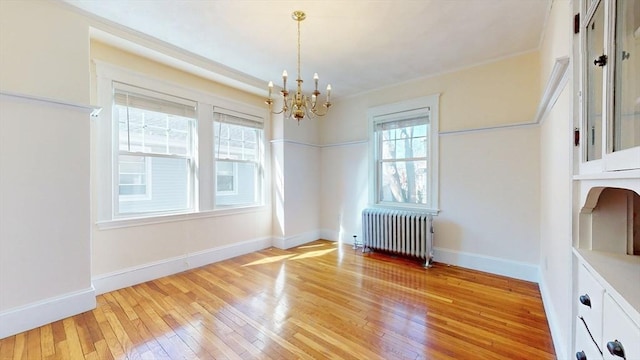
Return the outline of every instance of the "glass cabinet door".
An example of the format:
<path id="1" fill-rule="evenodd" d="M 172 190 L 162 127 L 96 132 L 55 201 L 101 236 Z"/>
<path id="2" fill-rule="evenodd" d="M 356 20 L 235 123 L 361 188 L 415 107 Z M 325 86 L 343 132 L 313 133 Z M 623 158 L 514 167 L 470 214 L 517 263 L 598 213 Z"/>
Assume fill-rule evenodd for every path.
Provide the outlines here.
<path id="1" fill-rule="evenodd" d="M 605 17 L 604 14 L 604 3 L 602 0 L 598 5 L 592 17 L 587 24 L 586 31 L 586 62 L 585 66 L 586 72 L 586 107 L 585 111 L 586 123 L 586 161 L 601 159 L 602 155 L 602 133 L 603 111 L 603 77 L 606 61 L 604 46 Z"/>
<path id="2" fill-rule="evenodd" d="M 640 145 L 640 1 L 623 0 L 616 3 L 615 55 L 615 67 L 614 116 L 612 132 L 612 148 L 613 152 L 629 149 Z"/>

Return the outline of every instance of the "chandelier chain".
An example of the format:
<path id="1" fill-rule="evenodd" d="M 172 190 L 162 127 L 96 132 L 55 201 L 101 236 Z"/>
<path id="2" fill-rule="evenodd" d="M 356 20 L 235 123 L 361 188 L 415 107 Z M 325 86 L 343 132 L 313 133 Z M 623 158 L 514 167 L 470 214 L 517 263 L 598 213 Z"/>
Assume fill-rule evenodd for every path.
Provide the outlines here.
<path id="1" fill-rule="evenodd" d="M 297 20 L 297 46 L 298 50 L 297 59 L 297 76 L 298 74 L 297 80 L 301 79 L 301 62 L 300 58 L 301 58 L 300 52 L 301 52 L 300 30 L 300 26 L 301 20 Z"/>

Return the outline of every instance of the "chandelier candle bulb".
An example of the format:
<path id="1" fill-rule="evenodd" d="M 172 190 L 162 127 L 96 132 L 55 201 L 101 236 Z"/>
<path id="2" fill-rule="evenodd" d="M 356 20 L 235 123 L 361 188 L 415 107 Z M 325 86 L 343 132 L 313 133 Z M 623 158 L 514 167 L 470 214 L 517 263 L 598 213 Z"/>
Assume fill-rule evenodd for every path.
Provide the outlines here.
<path id="1" fill-rule="evenodd" d="M 331 101 L 330 100 L 330 96 L 331 92 L 332 89 L 330 84 L 328 84 L 326 89 L 327 91 L 327 102 Z"/>
<path id="2" fill-rule="evenodd" d="M 268 98 L 271 99 L 272 93 L 272 92 L 274 85 L 272 81 L 269 81 L 268 86 Z"/>
<path id="3" fill-rule="evenodd" d="M 287 79 L 288 75 L 286 70 L 284 70 L 282 74 L 283 82 L 283 90 L 286 91 L 286 89 Z"/>

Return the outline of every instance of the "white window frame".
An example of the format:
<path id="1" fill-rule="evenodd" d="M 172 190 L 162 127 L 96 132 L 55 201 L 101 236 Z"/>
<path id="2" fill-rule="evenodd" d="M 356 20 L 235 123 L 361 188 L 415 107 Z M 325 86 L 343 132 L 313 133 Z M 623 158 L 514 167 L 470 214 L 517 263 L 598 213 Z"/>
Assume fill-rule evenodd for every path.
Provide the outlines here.
<path id="1" fill-rule="evenodd" d="M 160 79 L 109 63 L 94 59 L 96 74 L 96 100 L 102 111 L 92 124 L 92 148 L 95 167 L 92 173 L 93 179 L 96 183 L 94 196 L 96 202 L 94 219 L 99 229 L 107 229 L 217 216 L 263 211 L 269 208 L 270 198 L 265 195 L 270 186 L 270 171 L 266 161 L 269 157 L 269 148 L 263 145 L 269 141 L 265 138 L 270 132 L 269 122 L 264 121 L 268 116 L 268 112 L 264 108 L 220 97 L 175 83 Z M 114 179 L 114 168 L 113 155 L 118 152 L 117 129 L 112 121 L 113 101 L 113 89 L 112 85 L 114 81 L 190 100 L 197 102 L 196 124 L 193 137 L 194 171 L 192 182 L 193 205 L 189 211 L 162 214 L 156 213 L 141 215 L 135 217 L 119 218 L 114 215 L 114 195 L 113 186 L 118 184 L 117 175 Z M 212 114 L 214 105 L 258 118 L 262 123 L 262 147 L 260 189 L 261 203 L 248 206 L 227 207 L 216 209 L 214 204 L 215 188 L 215 169 L 213 165 L 213 127 Z"/>
<path id="2" fill-rule="evenodd" d="M 369 130 L 369 206 L 376 207 L 407 209 L 416 209 L 435 214 L 439 213 L 439 177 L 438 173 L 439 147 L 439 134 L 438 130 L 439 116 L 439 93 L 428 96 L 369 108 L 367 114 Z M 417 114 L 429 114 L 429 119 L 427 163 L 428 180 L 427 185 L 428 200 L 426 204 L 415 204 L 380 201 L 380 182 L 379 165 L 381 152 L 376 129 L 377 124 L 385 122 L 391 122 L 408 118 Z"/>

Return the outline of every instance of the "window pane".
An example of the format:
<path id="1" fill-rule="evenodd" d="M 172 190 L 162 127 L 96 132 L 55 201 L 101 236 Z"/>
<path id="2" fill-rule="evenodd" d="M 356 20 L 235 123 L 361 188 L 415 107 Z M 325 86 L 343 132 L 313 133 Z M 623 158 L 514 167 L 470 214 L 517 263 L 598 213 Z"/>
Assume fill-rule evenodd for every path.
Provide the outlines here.
<path id="1" fill-rule="evenodd" d="M 180 155 L 189 155 L 191 151 L 190 129 L 194 119 L 185 117 L 129 107 L 122 105 L 115 105 L 115 113 L 118 118 L 119 130 L 119 147 L 122 151 Z"/>
<path id="2" fill-rule="evenodd" d="M 136 198 L 146 197 L 148 189 L 147 184 L 147 163 L 145 158 L 140 156 L 120 156 L 119 161 L 119 186 L 118 190 L 121 198 L 129 200 Z"/>
<path id="3" fill-rule="evenodd" d="M 242 159 L 243 149 L 243 142 L 241 141 L 232 140 L 228 142 L 229 146 L 229 150 L 228 157 L 230 159 L 240 160 Z"/>
<path id="4" fill-rule="evenodd" d="M 215 142 L 215 157 L 219 159 L 241 160 L 258 161 L 258 147 L 257 140 L 261 135 L 262 131 L 254 128 L 239 125 L 214 122 Z"/>
<path id="5" fill-rule="evenodd" d="M 411 146 L 413 154 L 413 157 L 425 157 L 427 156 L 427 152 L 426 148 L 427 142 L 426 137 L 423 137 L 419 138 L 413 138 Z"/>
<path id="6" fill-rule="evenodd" d="M 382 159 L 403 159 L 419 157 L 426 157 L 426 140 L 427 124 L 418 125 L 381 131 L 382 141 L 382 146 L 381 153 Z"/>
<path id="7" fill-rule="evenodd" d="M 617 1 L 616 62 L 615 67 L 616 75 L 614 133 L 613 150 L 617 151 L 631 148 L 640 145 L 640 55 L 640 18 L 640 1 Z"/>
<path id="8" fill-rule="evenodd" d="M 190 207 L 189 198 L 189 160 L 184 159 L 153 157 L 135 157 L 119 155 L 119 163 L 127 166 L 120 166 L 119 213 L 126 214 L 182 210 L 186 210 Z M 131 158 L 142 158 L 146 162 L 145 175 L 137 179 L 130 178 L 123 170 L 128 167 Z M 135 182 L 130 186 L 126 180 L 139 180 L 140 184 Z M 142 179 L 145 183 L 144 193 L 142 185 Z"/>
<path id="9" fill-rule="evenodd" d="M 587 75 L 587 86 L 588 92 L 586 95 L 587 112 L 586 117 L 587 152 L 586 157 L 587 161 L 600 159 L 602 155 L 601 138 L 602 121 L 603 71 L 604 67 L 601 67 L 594 64 L 594 60 L 604 54 L 604 9 L 603 2 L 601 2 L 586 29 L 587 49 L 587 57 L 586 61 Z"/>
<path id="10" fill-rule="evenodd" d="M 216 172 L 217 185 L 215 202 L 217 206 L 250 205 L 259 202 L 259 194 L 257 190 L 258 178 L 258 166 L 254 163 L 223 161 L 218 161 Z"/>
<path id="11" fill-rule="evenodd" d="M 381 174 L 379 179 L 380 187 L 380 201 L 385 202 L 420 204 L 427 204 L 427 164 L 426 160 L 417 160 L 415 161 L 384 161 L 379 163 L 379 174 Z"/>
<path id="12" fill-rule="evenodd" d="M 234 169 L 236 169 L 235 164 L 232 162 L 220 161 L 216 164 L 217 166 L 216 180 L 217 192 L 218 194 L 225 193 L 230 193 L 236 190 L 237 186 L 234 184 L 234 180 L 237 178 L 237 174 L 235 174 Z"/>
<path id="13" fill-rule="evenodd" d="M 253 127 L 214 121 L 214 149 L 216 180 L 215 202 L 216 206 L 238 206 L 255 204 L 260 202 L 260 183 L 259 165 L 260 161 L 259 142 L 262 137 L 262 130 Z"/>

